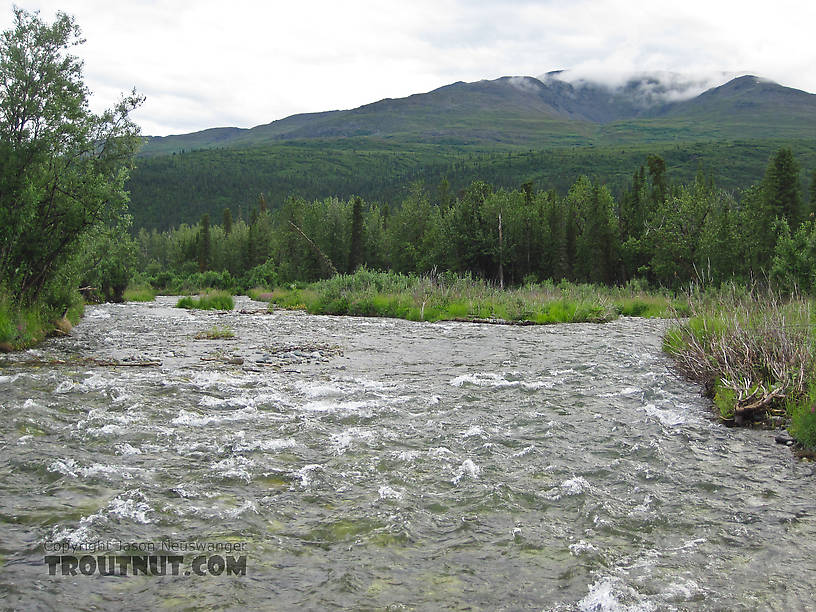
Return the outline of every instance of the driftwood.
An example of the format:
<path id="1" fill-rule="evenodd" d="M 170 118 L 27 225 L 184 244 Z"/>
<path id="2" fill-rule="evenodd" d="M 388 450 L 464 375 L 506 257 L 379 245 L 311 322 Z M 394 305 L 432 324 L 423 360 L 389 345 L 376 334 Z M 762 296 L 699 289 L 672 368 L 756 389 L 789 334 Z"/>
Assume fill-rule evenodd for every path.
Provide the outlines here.
<path id="1" fill-rule="evenodd" d="M 784 389 L 780 387 L 765 395 L 758 399 L 751 398 L 747 398 L 746 403 L 736 406 L 734 418 L 735 424 L 742 425 L 746 421 L 753 420 L 755 415 L 767 412 L 776 401 L 785 397 Z"/>

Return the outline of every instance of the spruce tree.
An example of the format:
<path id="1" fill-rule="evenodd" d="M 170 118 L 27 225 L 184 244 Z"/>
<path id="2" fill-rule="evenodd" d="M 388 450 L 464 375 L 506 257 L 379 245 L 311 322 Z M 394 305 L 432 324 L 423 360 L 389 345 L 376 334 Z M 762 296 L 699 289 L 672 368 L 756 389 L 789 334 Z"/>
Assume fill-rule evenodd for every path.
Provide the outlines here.
<path id="1" fill-rule="evenodd" d="M 231 211 L 227 206 L 223 210 L 223 227 L 225 235 L 229 235 L 232 230 L 233 221 Z"/>
<path id="2" fill-rule="evenodd" d="M 363 244 L 363 224 L 362 201 L 358 196 L 354 198 L 352 211 L 351 238 L 349 257 L 349 267 L 348 271 L 352 273 L 362 264 Z"/>
<path id="3" fill-rule="evenodd" d="M 780 148 L 768 164 L 763 184 L 764 199 L 770 216 L 787 219 L 791 227 L 796 227 L 801 219 L 802 207 L 802 201 L 799 180 L 799 167 L 790 148 Z"/>
<path id="4" fill-rule="evenodd" d="M 211 250 L 210 225 L 209 214 L 204 214 L 201 219 L 198 240 L 198 263 L 199 271 L 202 272 L 208 269 L 210 260 Z"/>

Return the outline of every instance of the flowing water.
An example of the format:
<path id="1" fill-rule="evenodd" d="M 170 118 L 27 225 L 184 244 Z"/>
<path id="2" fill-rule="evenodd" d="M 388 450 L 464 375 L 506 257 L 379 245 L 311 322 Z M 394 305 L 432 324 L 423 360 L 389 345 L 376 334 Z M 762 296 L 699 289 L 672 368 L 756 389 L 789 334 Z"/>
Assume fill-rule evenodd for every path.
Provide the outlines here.
<path id="1" fill-rule="evenodd" d="M 727 429 L 714 422 L 699 389 L 675 376 L 659 345 L 665 322 L 625 318 L 611 323 L 518 327 L 313 316 L 297 312 L 266 314 L 191 312 L 173 308 L 174 298 L 159 298 L 156 303 L 93 306 L 71 335 L 6 359 L 0 371 L 0 476 L 0 598 L 10 609 L 297 609 L 797 610 L 811 607 L 816 555 L 813 467 L 774 443 L 772 432 Z M 217 564 L 203 575 L 187 575 L 194 552 L 183 552 L 179 575 L 62 575 L 62 564 L 50 575 L 45 555 L 160 555 L 167 544 L 216 546 L 206 554 L 245 556 L 245 575 L 226 575 Z M 232 329 L 233 339 L 199 340 L 194 335 L 216 325 Z M 265 306 L 240 297 L 237 308 L 261 309 Z M 142 367 L 111 366 L 116 363 L 162 362 Z"/>

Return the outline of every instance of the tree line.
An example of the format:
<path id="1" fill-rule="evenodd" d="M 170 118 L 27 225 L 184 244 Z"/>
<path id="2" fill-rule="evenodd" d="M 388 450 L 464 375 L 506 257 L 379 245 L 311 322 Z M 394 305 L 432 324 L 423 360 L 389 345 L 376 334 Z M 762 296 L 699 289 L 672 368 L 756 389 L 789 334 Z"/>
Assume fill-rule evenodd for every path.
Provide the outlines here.
<path id="1" fill-rule="evenodd" d="M 205 214 L 197 225 L 184 224 L 165 232 L 141 229 L 134 239 L 139 269 L 159 287 L 175 275 L 206 274 L 217 283 L 243 285 L 311 281 L 337 273 L 353 272 L 358 266 L 419 275 L 435 270 L 474 275 L 505 286 L 546 279 L 619 285 L 634 280 L 676 289 L 692 281 L 775 280 L 786 288 L 812 289 L 816 257 L 816 236 L 813 217 L 815 175 L 807 198 L 802 195 L 799 165 L 791 149 L 783 146 L 770 158 L 764 175 L 754 186 L 737 193 L 720 188 L 701 171 L 691 183 L 673 183 L 663 157 L 651 155 L 634 171 L 626 189 L 618 198 L 603 184 L 581 175 L 564 194 L 526 182 L 515 189 L 496 188 L 479 179 L 455 193 L 445 178 L 433 190 L 414 182 L 398 206 L 366 201 L 359 197 L 312 199 L 289 197 L 273 211 L 262 194 L 247 219 L 234 219 L 231 208 L 224 208 L 219 224 Z"/>

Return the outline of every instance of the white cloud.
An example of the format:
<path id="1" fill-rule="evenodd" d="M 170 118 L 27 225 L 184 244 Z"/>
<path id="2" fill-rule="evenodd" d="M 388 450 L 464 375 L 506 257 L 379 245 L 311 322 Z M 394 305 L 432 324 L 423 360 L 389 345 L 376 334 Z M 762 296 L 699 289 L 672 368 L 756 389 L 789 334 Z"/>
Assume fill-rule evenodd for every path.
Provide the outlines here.
<path id="1" fill-rule="evenodd" d="M 816 92 L 816 48 L 806 43 L 816 19 L 816 4 L 778 0 L 773 3 L 689 0 L 685 2 L 616 0 L 534 1 L 419 0 L 387 3 L 370 0 L 278 2 L 192 0 L 111 2 L 107 0 L 31 0 L 24 8 L 42 10 L 42 16 L 50 21 L 58 8 L 76 16 L 88 42 L 80 51 L 86 62 L 86 75 L 97 109 L 114 104 L 120 92 L 136 87 L 148 100 L 134 116 L 147 134 L 169 134 L 227 125 L 249 127 L 301 112 L 350 108 L 386 97 L 400 97 L 429 90 L 459 80 L 471 81 L 508 75 L 536 75 L 559 68 L 612 80 L 630 72 L 657 71 L 687 72 L 701 78 L 722 73 L 757 74 L 797 88 Z M 0 14 L 0 27 L 6 29 L 11 23 L 11 5 Z"/>

